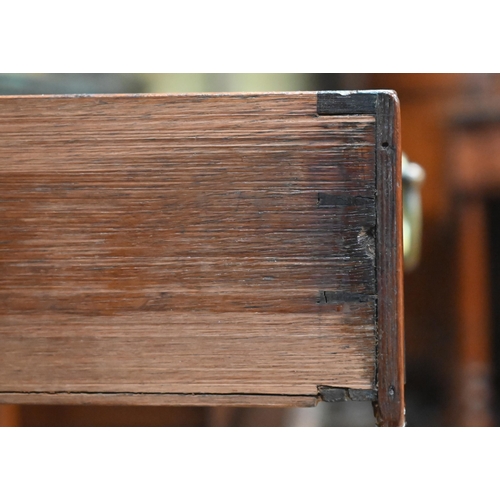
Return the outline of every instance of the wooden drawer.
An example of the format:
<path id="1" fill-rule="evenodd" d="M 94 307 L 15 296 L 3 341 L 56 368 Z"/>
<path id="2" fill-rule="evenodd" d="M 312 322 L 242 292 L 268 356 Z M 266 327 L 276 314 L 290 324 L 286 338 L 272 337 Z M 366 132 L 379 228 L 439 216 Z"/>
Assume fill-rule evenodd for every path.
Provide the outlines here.
<path id="1" fill-rule="evenodd" d="M 247 405 L 314 405 L 318 400 L 371 399 L 376 403 L 379 425 L 403 424 L 403 388 L 401 203 L 399 113 L 396 94 L 384 92 L 167 95 L 18 96 L 0 97 L 0 255 L 0 403 L 63 403 Z"/>

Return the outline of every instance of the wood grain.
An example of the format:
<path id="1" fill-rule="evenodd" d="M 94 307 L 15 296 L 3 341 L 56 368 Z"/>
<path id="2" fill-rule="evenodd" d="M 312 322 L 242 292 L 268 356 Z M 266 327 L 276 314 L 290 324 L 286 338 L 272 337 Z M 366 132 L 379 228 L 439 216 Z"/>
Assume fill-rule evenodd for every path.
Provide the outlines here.
<path id="1" fill-rule="evenodd" d="M 399 102 L 394 92 L 381 92 L 377 99 L 377 185 L 378 189 L 377 210 L 377 242 L 376 261 L 378 298 L 377 311 L 377 335 L 378 339 L 377 350 L 378 362 L 377 381 L 378 397 L 375 406 L 378 426 L 403 426 L 405 422 L 405 404 L 404 391 L 405 377 L 403 309 L 403 254 L 402 231 L 402 188 L 400 114 Z"/>
<path id="2" fill-rule="evenodd" d="M 317 115 L 317 93 L 277 94 L 0 97 L 0 402 L 76 402 L 146 404 L 315 404 L 320 386 L 375 390 L 377 382 L 376 332 L 378 287 L 375 269 L 376 253 L 385 240 L 375 243 L 377 219 L 377 131 L 375 115 Z"/>

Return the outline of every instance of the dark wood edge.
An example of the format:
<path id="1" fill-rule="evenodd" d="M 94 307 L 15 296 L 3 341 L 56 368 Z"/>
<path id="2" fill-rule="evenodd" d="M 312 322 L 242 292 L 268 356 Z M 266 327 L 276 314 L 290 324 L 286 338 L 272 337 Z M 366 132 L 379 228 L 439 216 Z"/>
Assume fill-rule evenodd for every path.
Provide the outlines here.
<path id="1" fill-rule="evenodd" d="M 139 393 L 131 392 L 109 393 L 87 392 L 0 392 L 0 404 L 28 404 L 109 405 L 171 406 L 223 406 L 246 407 L 315 407 L 320 400 L 317 395 L 257 394 L 220 394 L 182 393 Z"/>
<path id="2" fill-rule="evenodd" d="M 402 231 L 402 184 L 401 161 L 400 112 L 399 102 L 395 92 L 383 91 L 377 95 L 376 130 L 376 161 L 377 217 L 376 243 L 377 301 L 377 385 L 378 398 L 374 406 L 378 426 L 403 426 L 405 422 L 404 379 L 404 339 L 403 316 L 403 254 Z"/>
<path id="3" fill-rule="evenodd" d="M 317 111 L 319 115 L 371 114 L 376 116 L 376 187 L 377 197 L 376 204 L 377 218 L 376 241 L 377 299 L 377 368 L 374 383 L 375 391 L 360 395 L 373 401 L 378 426 L 403 426 L 405 422 L 404 381 L 403 281 L 402 210 L 401 147 L 399 101 L 395 92 L 386 90 L 340 92 L 339 91 L 318 92 Z M 347 388 L 330 388 L 319 392 L 325 401 L 340 401 L 353 400 Z"/>

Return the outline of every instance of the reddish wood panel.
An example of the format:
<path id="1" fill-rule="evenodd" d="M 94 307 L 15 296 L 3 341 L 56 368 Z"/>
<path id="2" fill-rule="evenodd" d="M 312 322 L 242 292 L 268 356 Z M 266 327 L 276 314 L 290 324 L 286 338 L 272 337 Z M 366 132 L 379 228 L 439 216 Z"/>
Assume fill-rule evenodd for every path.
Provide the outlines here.
<path id="1" fill-rule="evenodd" d="M 30 404 L 28 405 L 19 405 L 19 425 L 26 427 L 156 427 L 198 427 L 207 425 L 209 408 L 194 407 L 156 406 L 130 406 L 88 405 L 84 404 L 78 405 L 42 405 Z M 273 408 L 269 411 L 281 411 Z"/>
<path id="2" fill-rule="evenodd" d="M 0 401 L 9 402 L 44 400 L 102 402 L 107 396 L 148 405 L 154 399 L 173 404 L 223 404 L 266 401 L 315 403 L 319 385 L 369 389 L 376 389 L 376 342 L 377 292 L 374 233 L 376 222 L 376 118 L 371 115 L 318 116 L 316 93 L 297 94 L 168 96 L 0 97 L 0 266 Z"/>
<path id="3" fill-rule="evenodd" d="M 0 404 L 0 427 L 11 427 L 19 425 L 21 420 L 20 417 L 20 409 L 18 405 Z"/>

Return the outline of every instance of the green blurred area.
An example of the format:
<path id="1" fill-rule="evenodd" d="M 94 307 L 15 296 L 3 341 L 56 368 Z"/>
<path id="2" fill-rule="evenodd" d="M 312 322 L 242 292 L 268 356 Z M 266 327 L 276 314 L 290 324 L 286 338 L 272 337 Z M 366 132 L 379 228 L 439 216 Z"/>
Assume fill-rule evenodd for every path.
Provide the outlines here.
<path id="1" fill-rule="evenodd" d="M 115 74 L 0 74 L 0 94 L 49 94 L 72 93 L 163 93 L 218 92 L 239 91 L 243 92 L 260 91 L 285 91 L 314 90 L 317 85 L 315 75 L 303 74 L 268 73 L 217 73 Z"/>

